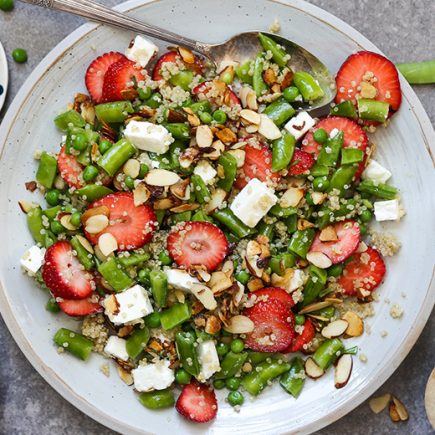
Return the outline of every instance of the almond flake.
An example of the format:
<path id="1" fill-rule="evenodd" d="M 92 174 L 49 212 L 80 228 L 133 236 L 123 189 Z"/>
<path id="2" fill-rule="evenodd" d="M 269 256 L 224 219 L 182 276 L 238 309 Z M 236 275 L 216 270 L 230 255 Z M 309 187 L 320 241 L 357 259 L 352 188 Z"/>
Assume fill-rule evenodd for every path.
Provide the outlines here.
<path id="1" fill-rule="evenodd" d="M 254 330 L 255 326 L 253 322 L 249 317 L 241 315 L 237 315 L 229 319 L 228 325 L 224 327 L 224 330 L 230 333 L 235 334 L 246 334 L 251 332 Z"/>
<path id="2" fill-rule="evenodd" d="M 160 186 L 164 187 L 167 186 L 171 186 L 177 183 L 180 179 L 177 173 L 163 169 L 153 169 L 146 174 L 145 182 L 152 186 Z"/>
<path id="3" fill-rule="evenodd" d="M 314 360 L 310 357 L 305 360 L 305 372 L 307 376 L 313 379 L 317 379 L 324 375 L 324 370 L 316 364 Z"/>
<path id="4" fill-rule="evenodd" d="M 117 367 L 117 371 L 120 378 L 125 384 L 129 385 L 129 386 L 133 384 L 133 378 L 130 372 L 126 370 L 122 367 L 118 365 Z"/>
<path id="5" fill-rule="evenodd" d="M 183 61 L 188 64 L 194 64 L 195 62 L 195 57 L 192 51 L 189 49 L 185 47 L 180 46 L 178 47 L 177 48 L 178 52 L 180 55 Z"/>
<path id="6" fill-rule="evenodd" d="M 314 251 L 316 252 L 309 252 L 307 255 L 307 260 L 315 266 L 320 267 L 318 268 L 324 269 L 329 268 L 332 264 L 332 262 L 329 257 L 322 253 L 323 252 L 318 252 Z"/>
<path id="7" fill-rule="evenodd" d="M 223 143 L 228 145 L 237 142 L 237 137 L 235 133 L 230 129 L 229 128 L 225 128 L 215 133 L 217 134 L 216 135 L 220 141 L 224 142 Z"/>
<path id="8" fill-rule="evenodd" d="M 123 171 L 125 175 L 129 176 L 135 180 L 138 176 L 140 171 L 140 163 L 138 160 L 134 159 L 130 159 L 124 164 L 123 169 Z"/>
<path id="9" fill-rule="evenodd" d="M 259 128 L 258 132 L 262 135 L 267 139 L 270 140 L 274 140 L 279 138 L 282 136 L 280 130 L 275 124 L 267 115 L 261 113 L 260 117 L 261 119 Z"/>
<path id="10" fill-rule="evenodd" d="M 212 146 L 213 140 L 213 133 L 209 126 L 205 125 L 200 125 L 196 130 L 196 141 L 199 148 L 208 148 Z"/>
<path id="11" fill-rule="evenodd" d="M 248 289 L 250 292 L 254 292 L 264 287 L 263 281 L 262 280 L 258 278 L 254 278 L 249 281 L 247 285 Z"/>
<path id="12" fill-rule="evenodd" d="M 349 324 L 346 320 L 338 319 L 340 320 L 337 320 L 333 321 L 323 328 L 321 332 L 322 336 L 329 339 L 331 338 L 335 338 L 341 336 L 346 330 Z"/>
<path id="13" fill-rule="evenodd" d="M 242 121 L 248 125 L 250 124 L 259 125 L 261 121 L 261 119 L 260 115 L 256 112 L 249 109 L 242 109 L 239 113 L 240 118 L 241 116 Z"/>
<path id="14" fill-rule="evenodd" d="M 215 298 L 211 289 L 206 286 L 202 284 L 196 284 L 196 283 L 192 285 L 191 290 L 192 294 L 196 297 L 207 310 L 213 310 L 217 308 L 217 303 Z"/>
<path id="15" fill-rule="evenodd" d="M 136 207 L 143 204 L 147 202 L 151 195 L 151 193 L 144 183 L 143 184 L 142 182 L 137 185 L 133 191 L 133 194 L 134 204 Z"/>
<path id="16" fill-rule="evenodd" d="M 71 224 L 71 214 L 63 214 L 60 219 L 60 224 L 61 222 L 62 226 L 68 230 L 73 231 L 77 230 L 78 227 L 75 226 Z"/>
<path id="17" fill-rule="evenodd" d="M 337 241 L 338 237 L 334 226 L 330 225 L 322 229 L 319 236 L 320 241 L 325 242 L 333 241 Z"/>
<path id="18" fill-rule="evenodd" d="M 107 216 L 103 215 L 93 215 L 95 216 L 90 216 L 86 221 L 85 227 L 85 231 L 91 234 L 97 234 L 104 230 L 109 224 L 109 220 Z"/>
<path id="19" fill-rule="evenodd" d="M 95 207 L 87 209 L 82 215 L 81 217 L 81 221 L 83 225 L 86 225 L 88 219 L 93 216 L 98 215 L 103 215 L 109 217 L 110 213 L 109 208 L 105 206 L 98 206 L 100 207 Z"/>
<path id="20" fill-rule="evenodd" d="M 210 214 L 214 212 L 214 211 L 222 206 L 228 194 L 225 190 L 218 188 L 211 195 L 210 200 L 209 202 L 205 204 L 204 209 L 207 214 Z"/>
<path id="21" fill-rule="evenodd" d="M 342 319 L 348 322 L 348 326 L 345 332 L 347 336 L 353 337 L 357 337 L 362 335 L 364 331 L 364 324 L 362 319 L 355 313 L 351 311 L 347 311 L 342 317 Z"/>
<path id="22" fill-rule="evenodd" d="M 336 364 L 335 369 L 334 379 L 335 383 L 335 387 L 338 389 L 343 388 L 348 382 L 350 378 L 352 372 L 353 362 L 352 356 L 349 354 L 345 354 L 340 356 Z"/>
<path id="23" fill-rule="evenodd" d="M 237 168 L 239 168 L 243 167 L 245 160 L 246 153 L 244 150 L 238 149 L 233 149 L 228 151 L 228 154 L 231 154 L 236 160 L 237 164 Z"/>
<path id="24" fill-rule="evenodd" d="M 183 200 L 187 200 L 190 199 L 190 180 L 188 179 L 184 179 L 171 186 L 170 187 L 170 191 L 173 195 L 179 199 Z"/>
<path id="25" fill-rule="evenodd" d="M 78 234 L 75 237 L 80 243 L 90 254 L 94 254 L 94 250 L 92 246 L 88 240 L 84 237 Z"/>
<path id="26" fill-rule="evenodd" d="M 304 196 L 305 191 L 301 188 L 290 187 L 284 192 L 279 201 L 279 205 L 283 208 L 293 207 L 297 207 Z"/>
<path id="27" fill-rule="evenodd" d="M 187 211 L 191 211 L 195 210 L 199 208 L 199 204 L 193 203 L 185 203 L 178 206 L 174 207 L 169 210 L 173 212 L 174 213 L 182 213 Z"/>
<path id="28" fill-rule="evenodd" d="M 380 396 L 370 399 L 369 404 L 370 409 L 376 414 L 378 414 L 384 410 L 388 405 L 391 399 L 391 393 L 387 393 Z"/>
<path id="29" fill-rule="evenodd" d="M 175 204 L 174 200 L 171 198 L 163 198 L 154 202 L 153 207 L 156 210 L 166 210 L 172 208 Z"/>
<path id="30" fill-rule="evenodd" d="M 31 201 L 22 200 L 20 201 L 18 201 L 18 203 L 22 211 L 27 214 L 30 210 L 38 206 L 38 204 L 30 202 Z"/>
<path id="31" fill-rule="evenodd" d="M 320 301 L 322 302 L 318 302 L 310 304 L 305 307 L 299 311 L 299 314 L 305 314 L 320 310 L 329 306 L 332 305 L 330 302 L 324 301 Z"/>
<path id="32" fill-rule="evenodd" d="M 114 252 L 118 249 L 118 245 L 117 241 L 114 236 L 110 233 L 105 233 L 101 235 L 100 236 L 98 240 L 98 246 L 104 256 L 108 256 Z"/>
<path id="33" fill-rule="evenodd" d="M 231 280 L 224 272 L 220 271 L 216 271 L 211 274 L 211 279 L 209 280 L 208 285 L 211 289 L 214 294 L 217 294 L 231 287 L 233 283 L 232 282 Z"/>

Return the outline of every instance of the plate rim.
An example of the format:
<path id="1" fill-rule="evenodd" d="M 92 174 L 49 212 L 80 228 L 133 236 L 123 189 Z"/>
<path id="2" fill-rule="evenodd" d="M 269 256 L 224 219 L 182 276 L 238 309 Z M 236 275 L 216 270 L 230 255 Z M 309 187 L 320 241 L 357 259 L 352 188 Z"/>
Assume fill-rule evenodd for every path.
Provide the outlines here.
<path id="1" fill-rule="evenodd" d="M 48 384 L 73 405 L 82 412 L 103 425 L 121 433 L 145 434 L 97 409 L 83 397 L 77 394 L 49 367 L 44 364 L 20 328 L 14 316 L 7 296 L 3 288 L 2 276 L 0 279 L 0 311 L 11 335 L 27 359 Z M 391 376 L 411 350 L 426 324 L 435 303 L 435 267 L 434 267 L 429 285 L 426 291 L 426 295 L 418 314 L 420 321 L 408 331 L 400 351 L 388 360 L 389 364 L 384 364 L 383 368 L 360 390 L 358 395 L 344 404 L 331 415 L 325 415 L 318 420 L 304 425 L 299 429 L 297 433 L 310 433 L 320 429 L 332 423 L 350 412 L 367 398 Z M 26 80 L 18 92 L 6 113 L 1 124 L 9 128 L 0 129 L 0 160 L 15 117 L 17 117 L 22 106 L 30 96 L 31 89 L 36 85 L 43 74 L 52 65 L 73 45 L 101 26 L 102 24 L 86 23 L 75 30 L 59 42 L 42 60 Z M 276 3 L 299 10 L 320 21 L 349 38 L 363 49 L 371 50 L 382 53 L 372 42 L 351 26 L 331 13 L 321 8 L 303 0 L 263 0 Z M 402 80 L 402 95 L 408 102 L 420 127 L 422 138 L 431 160 L 435 165 L 435 132 L 428 116 L 420 101 L 408 83 Z M 160 2 L 163 0 L 129 0 L 113 8 L 119 11 L 130 11 L 147 4 Z"/>
<path id="2" fill-rule="evenodd" d="M 4 88 L 4 91 L 2 95 L 0 95 L 0 112 L 6 100 L 7 93 L 9 81 L 9 77 L 8 64 L 7 57 L 3 46 L 0 40 L 0 68 L 3 66 L 5 73 L 4 83 L 0 83 Z"/>

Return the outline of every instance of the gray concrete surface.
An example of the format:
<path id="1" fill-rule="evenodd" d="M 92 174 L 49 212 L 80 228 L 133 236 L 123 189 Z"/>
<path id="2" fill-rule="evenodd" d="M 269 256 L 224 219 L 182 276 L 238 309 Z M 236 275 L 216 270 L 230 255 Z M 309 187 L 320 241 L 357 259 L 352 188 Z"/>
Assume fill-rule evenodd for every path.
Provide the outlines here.
<path id="1" fill-rule="evenodd" d="M 34 435 L 89 434 L 109 435 L 114 433 L 81 413 L 55 392 L 30 365 L 16 345 L 0 316 L 0 347 L 3 353 L 0 360 L 0 434 Z M 371 40 L 396 62 L 435 59 L 435 0 L 310 0 L 315 4 L 327 10 L 349 23 Z M 380 392 L 391 392 L 397 395 L 409 409 L 410 419 L 407 423 L 393 424 L 386 413 L 375 415 L 370 411 L 367 402 L 361 405 L 348 415 L 319 433 L 323 435 L 344 434 L 364 435 L 375 434 L 410 434 L 421 435 L 433 433 L 424 411 L 424 390 L 427 379 L 434 365 L 435 335 L 435 320 L 432 316 L 411 353 L 391 378 L 381 387 Z M 6 107 L 28 75 L 53 46 L 82 23 L 81 19 L 62 14 L 58 14 L 16 2 L 15 11 L 7 14 L 0 12 L 0 37 L 10 60 L 10 85 Z M 430 117 L 435 125 L 435 86 L 422 86 L 415 89 Z M 23 65 L 14 64 L 9 54 L 16 47 L 25 47 L 29 54 L 29 61 Z M 121 2 L 114 0 L 105 0 L 104 4 L 113 5 Z"/>

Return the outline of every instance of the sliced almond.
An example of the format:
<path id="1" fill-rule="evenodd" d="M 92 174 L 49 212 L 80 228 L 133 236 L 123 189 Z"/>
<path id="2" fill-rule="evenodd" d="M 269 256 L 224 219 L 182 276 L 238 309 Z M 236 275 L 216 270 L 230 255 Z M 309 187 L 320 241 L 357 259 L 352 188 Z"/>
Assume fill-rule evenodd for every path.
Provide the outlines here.
<path id="1" fill-rule="evenodd" d="M 125 384 L 129 385 L 129 386 L 133 384 L 133 378 L 130 372 L 121 367 L 122 366 L 117 365 L 117 371 L 120 378 Z"/>
<path id="2" fill-rule="evenodd" d="M 210 200 L 204 207 L 204 209 L 207 214 L 211 214 L 212 213 L 217 209 L 221 207 L 225 201 L 227 197 L 228 193 L 222 189 L 218 188 L 213 192 L 211 194 Z"/>
<path id="3" fill-rule="evenodd" d="M 200 151 L 196 148 L 195 148 L 190 147 L 181 152 L 181 153 L 179 157 L 180 166 L 185 169 L 189 168 L 193 163 L 199 156 L 200 155 Z"/>
<path id="4" fill-rule="evenodd" d="M 223 129 L 216 132 L 216 137 L 222 142 L 227 145 L 237 142 L 237 136 L 232 130 L 228 128 Z"/>
<path id="5" fill-rule="evenodd" d="M 206 319 L 205 332 L 213 335 L 217 333 L 221 330 L 221 321 L 216 316 L 212 315 Z"/>
<path id="6" fill-rule="evenodd" d="M 206 150 L 208 151 L 202 155 L 205 157 L 211 160 L 217 160 L 220 156 L 225 150 L 225 146 L 221 140 L 217 140 L 213 142 L 213 143 L 210 151 Z"/>
<path id="7" fill-rule="evenodd" d="M 260 114 L 252 110 L 248 109 L 242 109 L 239 113 L 239 115 L 243 122 L 249 124 L 259 125 L 261 121 L 261 119 Z"/>
<path id="8" fill-rule="evenodd" d="M 311 199 L 312 197 L 313 204 L 318 205 L 323 203 L 327 197 L 327 195 L 326 193 L 318 192 L 312 192 L 311 195 Z"/>
<path id="9" fill-rule="evenodd" d="M 239 94 L 241 101 L 243 107 L 248 108 L 252 110 L 258 110 L 258 106 L 257 99 L 255 91 L 251 88 L 247 86 L 245 86 L 240 89 Z"/>
<path id="10" fill-rule="evenodd" d="M 178 52 L 180 55 L 183 61 L 188 64 L 194 64 L 195 62 L 195 57 L 192 51 L 189 49 L 185 47 L 180 46 L 178 47 L 177 48 Z"/>
<path id="11" fill-rule="evenodd" d="M 143 204 L 147 202 L 151 195 L 151 193 L 144 183 L 143 184 L 142 182 L 137 185 L 133 191 L 133 194 L 134 204 L 136 207 Z"/>
<path id="12" fill-rule="evenodd" d="M 170 187 L 170 191 L 173 195 L 182 200 L 186 200 L 190 199 L 190 180 L 188 179 L 184 179 L 171 186 Z"/>
<path id="13" fill-rule="evenodd" d="M 187 119 L 189 123 L 192 127 L 196 127 L 200 126 L 201 122 L 199 117 L 195 114 L 189 114 L 187 117 Z"/>
<path id="14" fill-rule="evenodd" d="M 390 417 L 393 422 L 400 422 L 401 420 L 399 413 L 398 414 L 397 408 L 394 402 L 392 401 L 391 400 L 389 407 L 389 413 Z"/>
<path id="15" fill-rule="evenodd" d="M 98 241 L 98 246 L 100 249 L 103 255 L 107 257 L 118 249 L 118 244 L 116 238 L 110 233 L 105 233 L 101 235 L 100 234 Z"/>
<path id="16" fill-rule="evenodd" d="M 153 208 L 156 210 L 166 210 L 171 208 L 174 207 L 175 203 L 175 201 L 171 198 L 161 198 L 163 199 L 156 200 L 153 204 Z"/>
<path id="17" fill-rule="evenodd" d="M 331 338 L 335 338 L 341 336 L 346 330 L 348 326 L 348 322 L 345 320 L 340 319 L 338 320 L 333 321 L 323 328 L 321 332 L 322 336 L 329 339 Z"/>
<path id="18" fill-rule="evenodd" d="M 185 122 L 186 118 L 185 114 L 182 112 L 176 110 L 170 109 L 168 109 L 167 112 L 167 121 L 171 123 L 181 123 Z"/>
<path id="19" fill-rule="evenodd" d="M 397 398 L 393 396 L 392 398 L 393 402 L 396 407 L 396 409 L 401 421 L 407 421 L 409 418 L 409 414 L 404 404 Z"/>
<path id="20" fill-rule="evenodd" d="M 290 86 L 292 84 L 294 75 L 292 71 L 290 70 L 288 70 L 285 74 L 280 84 L 281 85 L 281 89 L 283 90 Z"/>
<path id="21" fill-rule="evenodd" d="M 242 300 L 244 293 L 245 288 L 244 287 L 240 282 L 235 282 L 235 284 L 237 287 L 236 291 L 233 294 L 233 302 L 236 307 L 238 307 Z"/>
<path id="22" fill-rule="evenodd" d="M 252 134 L 258 132 L 259 128 L 259 125 L 253 124 L 245 126 L 245 129 L 247 133 Z"/>
<path id="23" fill-rule="evenodd" d="M 294 275 L 294 271 L 292 268 L 288 268 L 283 271 L 283 275 L 279 275 L 275 273 L 272 274 L 271 279 L 272 285 L 275 287 L 283 288 L 284 289 L 288 289 L 290 285 L 292 279 Z"/>
<path id="24" fill-rule="evenodd" d="M 317 365 L 311 357 L 310 357 L 305 360 L 305 371 L 306 375 L 312 379 L 317 379 L 321 377 L 325 373 L 323 369 Z"/>
<path id="25" fill-rule="evenodd" d="M 104 230 L 109 224 L 109 220 L 107 216 L 103 215 L 95 215 L 90 217 L 86 220 L 85 229 L 88 233 L 93 234 L 97 234 Z"/>
<path id="26" fill-rule="evenodd" d="M 314 226 L 314 224 L 306 219 L 299 218 L 297 222 L 297 228 L 299 231 L 303 231 L 309 228 L 313 228 Z"/>
<path id="27" fill-rule="evenodd" d="M 263 274 L 264 268 L 258 266 L 258 260 L 261 258 L 257 255 L 253 256 L 246 256 L 245 259 L 246 265 L 248 269 L 252 275 L 258 278 L 262 278 Z"/>
<path id="28" fill-rule="evenodd" d="M 427 382 L 425 392 L 425 407 L 428 419 L 434 429 L 435 429 L 435 368 L 431 373 Z"/>
<path id="29" fill-rule="evenodd" d="M 335 369 L 334 377 L 335 387 L 338 389 L 343 388 L 348 382 L 350 378 L 352 372 L 353 362 L 352 356 L 349 354 L 345 354 L 340 356 L 336 364 Z"/>
<path id="30" fill-rule="evenodd" d="M 103 255 L 97 244 L 94 247 L 95 256 L 102 262 L 106 261 L 107 259 L 107 257 Z M 110 286 L 104 279 L 100 282 L 102 282 L 102 286 L 112 291 L 115 291 L 111 288 L 109 288 Z"/>
<path id="31" fill-rule="evenodd" d="M 177 173 L 163 169 L 153 169 L 148 172 L 145 178 L 145 182 L 150 185 L 155 186 L 160 186 L 164 187 L 167 186 L 171 186 L 177 183 L 180 179 Z"/>
<path id="32" fill-rule="evenodd" d="M 249 317 L 241 315 L 236 315 L 230 319 L 228 325 L 224 327 L 224 330 L 230 333 L 235 334 L 245 334 L 250 333 L 254 330 L 255 326 L 253 321 Z"/>
<path id="33" fill-rule="evenodd" d="M 104 300 L 104 307 L 106 312 L 115 315 L 119 313 L 120 311 L 120 305 L 115 295 L 113 294 L 109 296 L 107 296 Z"/>
<path id="34" fill-rule="evenodd" d="M 54 187 L 59 190 L 63 190 L 66 186 L 66 184 L 65 182 L 60 175 L 57 175 L 54 181 Z"/>
<path id="35" fill-rule="evenodd" d="M 135 180 L 138 176 L 140 171 L 140 163 L 138 160 L 134 159 L 130 159 L 124 164 L 123 169 L 123 171 L 125 175 L 129 176 Z"/>
<path id="36" fill-rule="evenodd" d="M 309 252 L 306 257 L 309 262 L 318 267 L 322 269 L 324 269 L 329 268 L 332 264 L 332 262 L 329 257 L 322 253 L 323 252 L 319 252 L 313 251 L 315 252 Z"/>
<path id="37" fill-rule="evenodd" d="M 366 244 L 362 241 L 361 241 L 358 246 L 356 252 L 357 253 L 361 253 L 366 252 L 368 248 Z"/>
<path id="38" fill-rule="evenodd" d="M 97 143 L 93 143 L 91 147 L 91 158 L 92 162 L 95 162 L 100 158 L 101 154 L 99 150 L 99 147 Z"/>
<path id="39" fill-rule="evenodd" d="M 330 302 L 322 301 L 320 302 L 316 302 L 308 305 L 299 311 L 299 314 L 305 314 L 320 310 L 329 306 L 332 305 Z"/>
<path id="40" fill-rule="evenodd" d="M 357 337 L 362 335 L 364 331 L 364 323 L 362 319 L 355 313 L 351 311 L 347 311 L 342 317 L 342 319 L 348 322 L 348 326 L 345 332 L 347 336 L 353 337 Z"/>
<path id="41" fill-rule="evenodd" d="M 173 207 L 169 210 L 175 213 L 182 213 L 188 211 L 193 211 L 199 208 L 199 204 L 195 203 L 185 203 L 178 206 L 174 207 Z"/>
<path id="42" fill-rule="evenodd" d="M 210 148 L 213 142 L 213 133 L 209 126 L 207 125 L 200 125 L 196 130 L 196 141 L 199 148 Z"/>
<path id="43" fill-rule="evenodd" d="M 110 216 L 110 212 L 108 207 L 104 206 L 98 206 L 100 207 L 95 207 L 87 209 L 82 215 L 81 217 L 81 221 L 83 225 L 86 225 L 88 219 L 93 216 L 98 215 L 103 215 L 108 217 Z"/>
<path id="44" fill-rule="evenodd" d="M 29 201 L 23 200 L 19 200 L 18 203 L 22 211 L 27 214 L 29 211 L 38 206 L 38 204 Z"/>
<path id="45" fill-rule="evenodd" d="M 208 281 L 208 286 L 210 287 L 213 293 L 213 294 L 217 294 L 231 287 L 233 284 L 230 278 L 222 271 L 216 271 L 211 274 L 211 278 L 209 282 Z"/>
<path id="46" fill-rule="evenodd" d="M 232 260 L 226 260 L 222 267 L 222 272 L 223 272 L 227 275 L 225 276 L 231 277 L 234 271 L 234 264 Z"/>
<path id="47" fill-rule="evenodd" d="M 211 289 L 206 286 L 202 284 L 196 284 L 196 283 L 192 285 L 191 290 L 192 294 L 198 299 L 207 310 L 213 310 L 217 308 L 217 303 L 215 298 Z"/>
<path id="48" fill-rule="evenodd" d="M 330 225 L 322 229 L 319 236 L 320 241 L 324 242 L 333 241 L 337 241 L 338 237 L 334 226 Z"/>
<path id="49" fill-rule="evenodd" d="M 199 277 L 200 277 L 203 282 L 207 282 L 208 283 L 210 281 L 211 277 L 210 273 L 209 273 L 205 270 L 201 268 L 196 268 L 195 271 Z"/>
<path id="50" fill-rule="evenodd" d="M 73 225 L 71 222 L 71 214 L 63 214 L 60 219 L 60 224 L 61 222 L 62 226 L 68 230 L 73 231 L 77 230 L 78 227 Z"/>
<path id="51" fill-rule="evenodd" d="M 176 298 L 179 303 L 184 303 L 185 301 L 185 294 L 180 290 L 174 290 L 174 294 Z"/>
<path id="52" fill-rule="evenodd" d="M 297 207 L 304 196 L 305 193 L 304 189 L 300 188 L 290 187 L 284 192 L 279 201 L 279 205 L 283 208 L 293 207 Z"/>
<path id="53" fill-rule="evenodd" d="M 79 242 L 90 254 L 94 254 L 94 250 L 92 246 L 88 240 L 84 237 L 78 234 L 75 237 Z"/>
<path id="54" fill-rule="evenodd" d="M 259 278 L 253 278 L 255 279 L 251 279 L 248 283 L 247 286 L 250 292 L 254 292 L 264 287 L 263 281 Z"/>
<path id="55" fill-rule="evenodd" d="M 267 139 L 270 140 L 274 140 L 279 138 L 282 136 L 280 130 L 275 124 L 267 115 L 261 113 L 260 117 L 261 119 L 259 128 L 258 132 L 262 135 Z"/>
<path id="56" fill-rule="evenodd" d="M 370 409 L 376 414 L 378 414 L 384 410 L 388 405 L 391 399 L 391 393 L 387 393 L 380 396 L 370 399 L 369 404 Z"/>

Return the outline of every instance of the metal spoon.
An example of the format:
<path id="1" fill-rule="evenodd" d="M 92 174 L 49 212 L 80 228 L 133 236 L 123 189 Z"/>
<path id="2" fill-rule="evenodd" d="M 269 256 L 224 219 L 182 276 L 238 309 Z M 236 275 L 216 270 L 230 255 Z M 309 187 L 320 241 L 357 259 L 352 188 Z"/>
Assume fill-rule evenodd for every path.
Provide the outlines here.
<path id="1" fill-rule="evenodd" d="M 238 34 L 224 42 L 216 44 L 209 44 L 197 41 L 158 27 L 147 24 L 127 15 L 103 6 L 91 0 L 21 0 L 28 3 L 74 14 L 98 22 L 126 29 L 177 45 L 187 47 L 209 59 L 215 66 L 219 66 L 222 61 L 227 60 L 242 62 L 253 58 L 262 49 L 258 37 L 258 31 L 245 32 Z M 295 71 L 303 70 L 311 73 L 318 81 L 324 92 L 324 97 L 310 105 L 306 103 L 301 103 L 298 109 L 304 109 L 318 116 L 329 109 L 328 105 L 332 102 L 335 96 L 335 80 L 325 65 L 316 57 L 300 46 L 286 39 L 276 35 L 262 32 L 275 40 L 284 47 L 291 57 L 288 65 Z"/>

